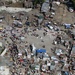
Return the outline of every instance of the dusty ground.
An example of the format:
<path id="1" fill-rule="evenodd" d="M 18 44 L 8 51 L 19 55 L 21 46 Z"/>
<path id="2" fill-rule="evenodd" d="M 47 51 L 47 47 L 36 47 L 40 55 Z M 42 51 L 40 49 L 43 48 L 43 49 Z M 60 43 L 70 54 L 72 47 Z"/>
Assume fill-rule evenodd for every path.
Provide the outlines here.
<path id="1" fill-rule="evenodd" d="M 52 43 L 54 38 L 55 37 L 51 35 L 56 33 L 51 33 L 51 31 L 49 32 L 47 36 L 44 37 L 43 36 L 43 31 L 44 33 L 43 29 L 41 30 L 36 31 L 37 34 L 39 34 L 39 36 L 43 37 L 43 40 L 45 41 L 43 42 L 42 43 L 40 38 L 36 38 L 36 37 L 30 35 L 26 35 L 26 37 L 28 38 L 24 39 L 30 43 L 34 43 L 37 48 L 41 48 L 44 44 L 46 47 L 47 52 L 51 54 L 50 48 L 51 49 L 53 47 Z M 74 13 L 72 13 L 68 12 L 67 7 L 65 5 L 61 4 L 60 6 L 56 6 L 56 14 L 53 19 L 59 22 L 64 23 L 74 23 L 74 18 L 73 20 L 74 16 Z M 0 25 L 1 26 L 5 27 L 8 26 L 8 23 L 10 27 L 11 26 L 13 19 L 11 19 L 11 14 L 1 13 L 1 15 L 4 15 L 6 17 L 4 21 L 3 19 L 3 21 Z M 33 17 L 32 14 L 39 14 L 39 11 L 36 9 L 35 9 L 30 12 L 27 13 L 30 15 L 30 21 L 31 21 Z M 65 16 L 62 15 L 66 14 L 65 15 Z M 23 22 L 25 21 L 24 19 Z M 65 7 L 65 11 L 64 9 Z M 57 11 L 57 9 L 58 9 L 58 10 Z M 32 41 L 32 39 L 33 39 L 33 40 Z"/>
<path id="2" fill-rule="evenodd" d="M 73 24 L 75 20 L 75 13 L 74 12 L 72 13 L 68 11 L 68 7 L 66 5 L 60 4 L 60 5 L 56 7 L 56 16 L 55 14 L 54 18 L 57 22 L 64 23 L 69 23 Z"/>
<path id="3" fill-rule="evenodd" d="M 49 31 L 46 36 L 43 36 L 44 28 L 43 28 L 40 30 L 35 31 L 36 34 L 39 34 L 39 37 L 31 36 L 31 33 L 33 33 L 32 30 L 29 34 L 25 34 L 25 36 L 24 34 L 25 40 L 23 40 L 28 42 L 28 44 L 33 44 L 33 42 L 35 46 L 38 50 L 38 48 L 44 48 L 41 46 L 45 45 L 45 49 L 46 49 L 48 54 L 51 55 L 53 55 L 52 51 L 51 53 L 51 48 L 52 48 L 55 46 L 52 44 L 54 39 L 56 35 L 55 32 L 56 34 L 56 32 L 49 30 Z M 68 23 L 74 23 L 75 17 L 74 18 L 74 13 L 72 13 L 68 12 L 66 8 L 67 8 L 67 7 L 61 4 L 59 7 L 56 7 L 56 14 L 53 19 L 58 22 L 65 23 L 65 22 Z M 11 19 L 11 14 L 7 14 L 4 12 L 5 13 L 1 13 L 0 15 L 4 15 L 5 17 L 5 21 L 4 19 L 2 23 L 0 23 L 0 27 L 1 26 L 5 27 L 9 29 L 8 27 L 10 27 L 12 23 L 13 19 Z M 32 14 L 39 14 L 39 11 L 36 9 L 35 9 L 28 13 L 30 16 L 30 21 L 31 21 L 33 17 Z M 7 40 L 6 42 L 4 39 L 0 38 L 0 42 L 3 42 L 4 45 L 8 44 L 7 43 L 8 40 L 10 44 L 11 40 L 9 38 L 10 34 L 8 32 L 8 37 L 6 38 Z M 21 34 L 21 30 L 25 29 L 23 28 L 25 27 L 21 28 L 18 28 L 19 32 L 18 34 L 16 32 L 16 35 L 20 34 Z M 17 46 L 23 45 L 21 46 L 25 46 L 25 43 L 20 43 L 16 45 L 19 45 Z M 31 31 L 31 29 L 34 29 L 34 27 L 29 27 Z M 62 47 L 63 48 L 62 46 L 58 45 L 58 47 Z M 23 22 L 23 24 L 25 20 L 24 18 Z M 42 39 L 44 42 L 41 42 Z M 65 14 L 65 16 L 62 15 Z M 54 33 L 55 36 L 53 36 Z M 41 36 L 42 38 L 43 39 L 40 38 Z M 64 9 L 65 7 L 65 11 Z"/>

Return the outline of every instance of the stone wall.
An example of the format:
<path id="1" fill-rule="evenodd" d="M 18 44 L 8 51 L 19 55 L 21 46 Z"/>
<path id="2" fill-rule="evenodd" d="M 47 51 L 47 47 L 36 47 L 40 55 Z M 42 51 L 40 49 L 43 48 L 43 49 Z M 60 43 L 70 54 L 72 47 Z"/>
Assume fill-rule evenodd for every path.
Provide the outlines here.
<path id="1" fill-rule="evenodd" d="M 14 13 L 24 11 L 24 12 L 28 12 L 32 10 L 32 8 L 27 9 L 23 8 L 21 8 L 9 7 L 2 6 L 1 8 L 0 6 L 0 12 L 5 10 L 6 11 L 10 13 Z"/>
<path id="2" fill-rule="evenodd" d="M 13 1 L 11 2 L 15 3 L 20 0 L 4 0 L 7 1 Z"/>

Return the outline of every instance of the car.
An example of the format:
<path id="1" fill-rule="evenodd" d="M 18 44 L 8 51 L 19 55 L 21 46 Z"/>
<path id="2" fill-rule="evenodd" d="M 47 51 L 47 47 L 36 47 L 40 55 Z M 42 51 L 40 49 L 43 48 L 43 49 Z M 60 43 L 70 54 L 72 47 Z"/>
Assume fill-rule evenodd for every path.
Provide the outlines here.
<path id="1" fill-rule="evenodd" d="M 51 30 L 53 30 L 53 26 L 49 25 L 48 24 L 48 28 Z"/>
<path id="2" fill-rule="evenodd" d="M 19 20 L 14 20 L 13 23 L 14 26 L 17 27 L 22 28 L 23 25 L 22 22 L 18 21 Z"/>
<path id="3" fill-rule="evenodd" d="M 68 11 L 69 9 L 69 12 L 74 12 L 74 8 L 73 7 L 69 7 Z"/>
<path id="4" fill-rule="evenodd" d="M 74 12 L 74 7 L 72 2 L 67 2 L 66 4 L 68 8 L 69 13 L 70 12 Z"/>

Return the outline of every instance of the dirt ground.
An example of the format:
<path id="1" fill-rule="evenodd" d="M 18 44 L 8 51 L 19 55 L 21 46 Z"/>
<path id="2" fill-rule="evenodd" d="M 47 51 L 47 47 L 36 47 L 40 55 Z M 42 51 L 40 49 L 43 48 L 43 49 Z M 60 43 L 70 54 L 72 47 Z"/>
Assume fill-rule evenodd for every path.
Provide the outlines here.
<path id="1" fill-rule="evenodd" d="M 25 48 L 25 41 L 27 41 L 29 46 L 29 44 L 34 44 L 37 49 L 39 48 L 43 48 L 43 45 L 45 45 L 45 49 L 46 49 L 48 54 L 51 56 L 53 55 L 52 50 L 51 52 L 51 48 L 55 47 L 55 45 L 53 45 L 53 41 L 57 35 L 55 31 L 50 30 L 48 31 L 46 36 L 43 36 L 44 28 L 43 26 L 41 30 L 38 30 L 38 27 L 37 30 L 33 32 L 34 27 L 29 27 L 29 29 L 31 32 L 27 34 L 24 34 L 24 36 L 25 38 L 23 43 L 19 43 L 17 44 L 19 49 L 19 50 Z M 55 16 L 54 16 L 53 20 L 57 21 L 55 22 L 66 23 L 72 23 L 73 24 L 75 20 L 74 14 L 75 15 L 74 13 L 72 13 L 68 12 L 67 7 L 65 5 L 61 4 L 59 5 L 61 6 L 56 6 Z M 1 16 L 5 16 L 5 20 L 2 21 L 2 23 L 0 23 L 0 27 L 1 25 L 4 29 L 6 27 L 7 30 L 8 30 L 10 26 L 11 26 L 14 19 L 11 18 L 11 15 L 14 15 L 6 12 L 4 12 L 0 14 Z M 29 15 L 30 19 L 31 22 L 33 18 L 33 15 L 31 14 L 40 14 L 38 9 L 35 9 L 31 11 L 26 14 L 25 15 L 24 17 L 23 15 L 23 21 L 22 21 L 24 24 L 24 26 L 21 28 L 15 28 L 18 29 L 18 34 L 16 31 L 15 33 L 17 36 L 20 35 L 23 30 L 24 30 L 25 27 L 25 23 L 26 19 L 25 21 L 25 16 L 27 16 L 27 14 Z M 6 40 L 7 39 L 5 42 L 5 38 L 0 38 L 0 42 L 4 42 L 3 43 L 5 46 L 9 40 L 9 43 L 11 43 L 11 40 L 8 38 L 11 36 L 9 31 L 7 31 L 6 30 L 7 36 Z M 39 35 L 38 37 L 33 36 L 30 34 L 35 33 Z M 57 47 L 64 48 L 63 46 L 59 45 L 57 45 Z M 18 15 L 20 13 L 16 13 L 18 17 Z M 0 32 L 0 33 L 2 36 L 3 34 Z M 22 46 L 22 48 L 19 47 Z M 43 43 L 42 41 L 43 39 Z M 62 30 L 62 27 L 61 28 Z"/>
<path id="2" fill-rule="evenodd" d="M 66 23 L 71 23 L 71 24 L 75 23 L 75 12 L 72 13 L 68 11 L 68 7 L 66 5 L 62 4 L 60 4 L 60 5 L 56 7 L 56 13 L 54 17 L 54 21 L 55 20 L 58 22 L 63 23 L 61 24 Z"/>

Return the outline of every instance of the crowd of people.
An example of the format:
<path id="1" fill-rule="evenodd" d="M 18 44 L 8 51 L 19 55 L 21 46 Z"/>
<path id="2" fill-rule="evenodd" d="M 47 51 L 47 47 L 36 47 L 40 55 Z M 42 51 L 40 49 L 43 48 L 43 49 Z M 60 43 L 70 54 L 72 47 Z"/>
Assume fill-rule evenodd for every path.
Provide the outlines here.
<path id="1" fill-rule="evenodd" d="M 74 59 L 75 60 L 74 56 L 72 56 L 72 49 L 74 45 L 74 43 L 72 39 L 73 38 L 70 38 L 71 37 L 66 36 L 67 34 L 63 31 L 61 29 L 59 25 L 56 25 L 59 23 L 54 24 L 54 23 L 50 17 L 43 14 L 42 16 L 47 17 L 45 18 L 42 17 L 41 19 L 38 18 L 39 16 L 32 15 L 32 19 L 30 16 L 27 16 L 25 17 L 24 13 L 19 13 L 19 18 L 15 18 L 18 16 L 11 16 L 10 19 L 11 20 L 13 21 L 15 19 L 14 23 L 7 23 L 11 25 L 2 26 L 2 29 L 0 29 L 0 35 L 1 33 L 0 37 L 2 41 L 3 39 L 5 47 L 6 48 L 8 49 L 6 53 L 6 58 L 8 55 L 10 60 L 8 66 L 9 66 L 10 74 L 11 75 L 73 75 L 75 74 L 74 69 L 75 71 L 75 63 Z M 32 37 L 40 38 L 42 43 L 44 43 L 44 39 L 42 38 L 53 33 L 54 32 L 55 32 L 55 34 L 50 36 L 52 36 L 56 38 L 52 40 L 53 42 L 53 44 L 51 45 L 55 46 L 51 49 L 50 50 L 52 54 L 51 56 L 49 53 L 46 53 L 48 52 L 42 53 L 43 52 L 36 54 L 36 50 L 35 46 L 28 42 L 29 38 L 28 41 L 27 39 L 26 41 L 27 36 L 29 37 L 29 35 L 34 36 Z M 38 34 L 36 31 L 43 31 L 43 37 Z M 45 49 L 46 45 L 44 45 L 41 47 Z M 29 21 L 30 17 L 32 20 L 32 22 Z M 68 37 L 68 38 L 69 39 L 63 39 L 66 38 L 65 37 L 67 37 Z M 31 40 L 34 40 L 33 41 L 33 42 L 36 40 L 32 39 Z M 5 18 L 2 19 L 5 21 Z M 21 25 L 20 29 L 19 26 L 19 25 Z M 64 48 L 60 48 L 60 46 L 62 47 Z M 33 10 L 35 10 L 34 8 Z M 52 33 L 50 33 L 51 31 Z M 48 22 L 45 22 L 46 21 Z M 69 40 L 70 39 L 72 40 Z"/>

